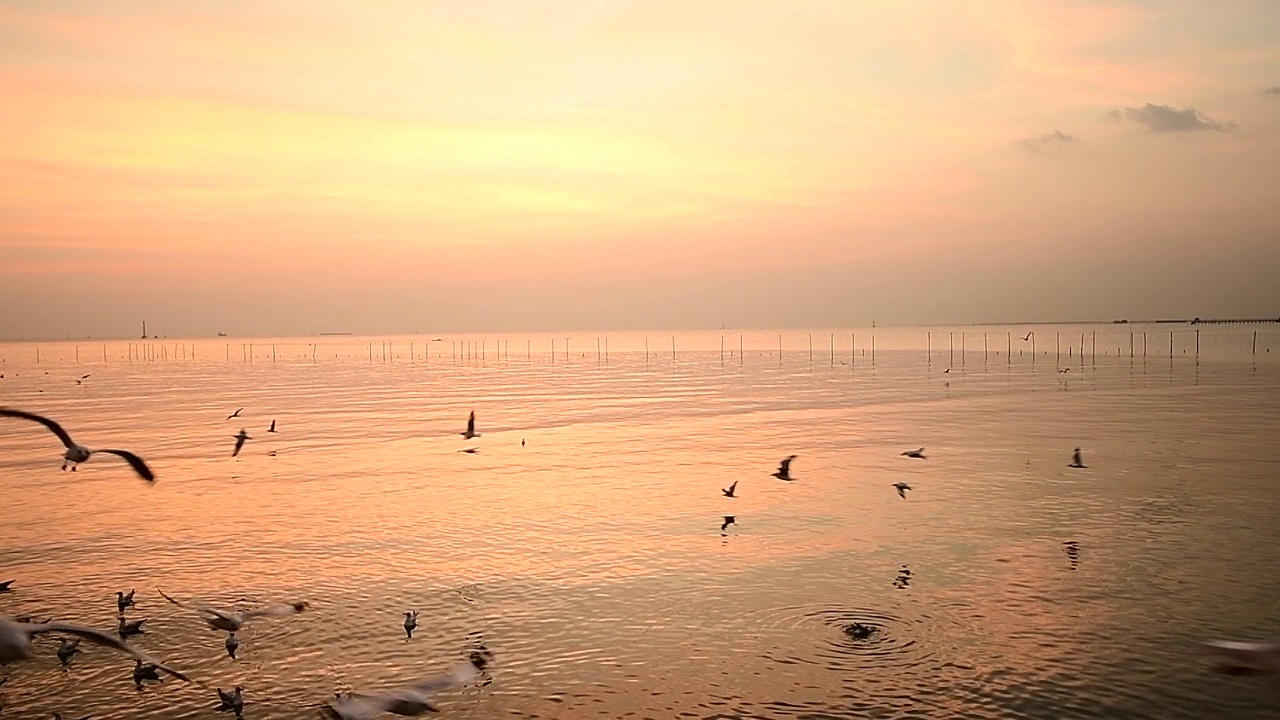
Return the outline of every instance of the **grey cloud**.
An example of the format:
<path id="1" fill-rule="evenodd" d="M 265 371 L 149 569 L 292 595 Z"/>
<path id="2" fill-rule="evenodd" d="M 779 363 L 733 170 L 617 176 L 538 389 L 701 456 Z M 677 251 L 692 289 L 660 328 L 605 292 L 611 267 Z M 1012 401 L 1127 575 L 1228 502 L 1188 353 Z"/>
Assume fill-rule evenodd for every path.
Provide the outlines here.
<path id="1" fill-rule="evenodd" d="M 1190 107 L 1183 109 L 1177 109 L 1167 105 L 1156 105 L 1148 102 L 1145 106 L 1138 108 L 1124 108 L 1122 117 L 1144 126 L 1150 133 L 1171 133 L 1209 130 L 1228 132 L 1236 126 L 1232 123 L 1220 123 Z M 1115 111 L 1108 117 L 1117 117 L 1119 111 Z"/>
<path id="2" fill-rule="evenodd" d="M 1059 130 L 1025 139 L 1021 143 L 1022 146 L 1030 150 L 1037 151 L 1053 147 L 1058 147 L 1079 142 L 1079 137 L 1073 134 L 1065 133 Z"/>

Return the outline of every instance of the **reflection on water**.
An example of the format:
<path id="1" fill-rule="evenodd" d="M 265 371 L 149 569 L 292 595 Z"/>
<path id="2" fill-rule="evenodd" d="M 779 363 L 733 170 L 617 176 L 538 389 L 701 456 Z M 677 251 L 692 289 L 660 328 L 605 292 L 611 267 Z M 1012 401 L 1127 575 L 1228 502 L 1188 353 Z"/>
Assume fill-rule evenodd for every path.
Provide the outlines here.
<path id="1" fill-rule="evenodd" d="M 1039 327 L 1034 354 L 1024 332 L 962 329 L 877 331 L 873 365 L 869 332 L 733 336 L 677 334 L 675 357 L 665 336 L 612 336 L 597 349 L 593 338 L 536 338 L 334 338 L 282 340 L 112 343 L 89 354 L 87 342 L 0 346 L 0 403 L 51 415 L 88 446 L 132 448 L 145 456 L 160 480 L 149 488 L 115 457 L 96 456 L 75 474 L 61 472 L 58 440 L 31 422 L 0 423 L 0 580 L 17 580 L 0 598 L 0 612 L 116 627 L 116 591 L 138 588 L 129 619 L 146 619 L 145 633 L 129 640 L 215 687 L 244 686 L 246 719 L 315 717 L 336 691 L 387 689 L 445 669 L 461 658 L 476 630 L 496 656 L 488 684 L 441 693 L 441 708 L 460 717 L 978 717 L 1280 717 L 1280 691 L 1267 679 L 1215 675 L 1193 641 L 1205 637 L 1253 639 L 1280 637 L 1276 542 L 1280 363 L 1250 354 L 1250 330 L 1205 329 L 1198 363 L 1180 353 L 1129 358 L 1128 331 L 1100 330 L 1097 355 L 1081 356 L 1093 329 Z M 211 717 L 218 702 L 211 689 L 167 681 L 135 689 L 129 660 L 86 645 L 64 669 L 49 638 L 36 641 L 36 659 L 4 668 L 5 716 Z M 238 611 L 306 599 L 308 612 L 247 623 L 230 658 L 225 635 L 161 598 L 156 590 Z M 793 483 L 771 476 L 794 453 Z M 420 613 L 411 640 L 403 629 L 406 609 Z M 1078 445 L 1090 468 L 1067 468 Z M 861 639 L 845 632 L 855 622 L 875 630 Z M 929 460 L 900 457 L 902 450 L 922 446 Z M 474 409 L 479 438 L 461 436 Z M 892 486 L 900 480 L 914 488 L 905 503 Z M 231 457 L 241 427 L 251 438 Z"/>

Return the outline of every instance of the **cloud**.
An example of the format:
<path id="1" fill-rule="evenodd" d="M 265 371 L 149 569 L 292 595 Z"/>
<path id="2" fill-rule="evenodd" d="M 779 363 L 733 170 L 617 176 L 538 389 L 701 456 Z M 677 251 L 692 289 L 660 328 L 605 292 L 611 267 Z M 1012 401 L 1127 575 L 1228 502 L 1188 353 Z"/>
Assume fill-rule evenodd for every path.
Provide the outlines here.
<path id="1" fill-rule="evenodd" d="M 1280 86 L 1273 87 L 1267 88 L 1261 91 L 1262 95 L 1280 98 Z"/>
<path id="2" fill-rule="evenodd" d="M 1145 106 L 1138 108 L 1127 107 L 1123 109 L 1123 117 L 1143 126 L 1151 133 L 1170 133 L 1208 130 L 1228 132 L 1235 127 L 1235 123 L 1221 123 L 1202 114 L 1192 107 L 1177 109 L 1167 105 L 1157 105 L 1148 102 Z M 1107 116 L 1116 121 L 1121 117 L 1119 111 L 1114 111 Z"/>
<path id="3" fill-rule="evenodd" d="M 1079 137 L 1073 134 L 1065 133 L 1059 130 L 1025 139 L 1021 143 L 1022 146 L 1030 150 L 1035 151 L 1063 146 L 1079 142 Z"/>

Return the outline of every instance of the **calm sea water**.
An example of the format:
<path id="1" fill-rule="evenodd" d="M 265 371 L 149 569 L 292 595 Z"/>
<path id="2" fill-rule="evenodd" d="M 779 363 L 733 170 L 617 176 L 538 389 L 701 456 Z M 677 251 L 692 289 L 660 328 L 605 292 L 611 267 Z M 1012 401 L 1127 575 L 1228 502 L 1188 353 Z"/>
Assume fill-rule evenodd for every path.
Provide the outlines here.
<path id="1" fill-rule="evenodd" d="M 0 345 L 0 404 L 47 413 L 87 446 L 131 448 L 146 457 L 160 478 L 149 488 L 110 455 L 63 474 L 57 440 L 34 423 L 0 422 L 0 579 L 16 579 L 0 610 L 114 628 L 116 590 L 135 588 L 148 633 L 130 641 L 216 687 L 244 686 L 247 719 L 310 718 L 336 690 L 376 691 L 432 674 L 458 661 L 472 631 L 480 631 L 496 656 L 489 683 L 440 695 L 447 716 L 479 718 L 1125 718 L 1280 717 L 1280 686 L 1273 679 L 1217 675 L 1194 643 L 1201 638 L 1280 639 L 1280 487 L 1280 332 L 1273 328 L 1219 327 L 1191 328 L 1159 326 L 784 331 L 751 332 L 676 333 L 652 333 L 608 335 L 539 336 L 167 340 Z M 169 681 L 135 691 L 129 659 L 90 647 L 64 671 L 46 638 L 31 661 L 4 667 L 5 717 L 196 718 L 216 716 L 212 689 Z M 304 598 L 309 613 L 247 625 L 237 661 L 224 653 L 222 636 L 159 597 L 156 590 L 238 609 Z M 871 638 L 854 641 L 841 630 L 854 621 L 878 628 Z M 482 436 L 468 443 L 459 436 L 474 409 Z M 419 610 L 419 632 L 405 640 L 402 613 Z M 792 453 L 793 484 L 769 476 Z M 243 426 L 253 437 L 235 459 L 232 436 Z M 1075 446 L 1082 446 L 1088 470 L 1066 468 Z M 913 486 L 905 501 L 890 486 L 899 480 Z M 927 461 L 899 456 L 923 445 Z M 720 495 L 735 480 L 739 498 Z"/>

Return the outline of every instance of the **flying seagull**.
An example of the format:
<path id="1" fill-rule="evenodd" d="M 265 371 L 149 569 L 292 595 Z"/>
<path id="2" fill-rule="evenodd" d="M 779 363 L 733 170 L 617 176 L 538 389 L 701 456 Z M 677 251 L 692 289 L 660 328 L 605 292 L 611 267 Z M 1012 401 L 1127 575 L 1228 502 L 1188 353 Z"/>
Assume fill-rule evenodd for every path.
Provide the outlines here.
<path id="1" fill-rule="evenodd" d="M 117 604 L 119 613 L 123 614 L 128 606 L 135 606 L 134 599 L 134 595 L 137 589 L 131 589 L 127 594 L 121 591 L 117 591 Z"/>
<path id="2" fill-rule="evenodd" d="M 730 524 L 736 524 L 735 516 L 725 515 L 720 529 L 723 533 Z"/>
<path id="3" fill-rule="evenodd" d="M 943 371 L 943 374 L 948 374 L 951 372 L 951 368 L 947 368 L 947 369 Z"/>
<path id="4" fill-rule="evenodd" d="M 459 450 L 458 452 L 471 454 L 475 454 L 479 452 L 479 448 L 465 448 L 467 449 Z"/>
<path id="5" fill-rule="evenodd" d="M 1068 367 L 1057 371 L 1061 374 L 1066 374 L 1071 369 Z"/>
<path id="6" fill-rule="evenodd" d="M 791 455 L 781 461 L 779 469 L 771 475 L 785 481 L 790 481 L 794 480 L 789 473 L 789 469 L 791 462 L 798 456 L 794 455 Z"/>
<path id="7" fill-rule="evenodd" d="M 1081 449 L 1078 447 L 1074 450 L 1072 462 L 1068 466 L 1068 467 L 1080 469 L 1088 467 L 1082 461 Z"/>
<path id="8" fill-rule="evenodd" d="M 237 456 L 246 440 L 251 439 L 247 434 L 247 433 L 243 427 L 240 432 L 234 437 L 236 440 L 236 444 L 233 453 L 233 457 Z"/>
<path id="9" fill-rule="evenodd" d="M 1234 671 L 1242 670 L 1267 673 L 1280 671 L 1280 643 L 1243 642 L 1235 641 L 1210 640 L 1201 641 L 1201 645 L 1225 659 L 1223 670 Z"/>
<path id="10" fill-rule="evenodd" d="M 82 376 L 78 379 L 77 380 L 77 385 L 82 385 L 84 380 L 89 378 L 92 374 L 93 373 L 89 373 Z"/>
<path id="11" fill-rule="evenodd" d="M 240 414 L 244 408 L 239 408 L 226 418 L 226 421 L 240 416 Z"/>
<path id="12" fill-rule="evenodd" d="M 480 436 L 480 434 L 475 431 L 475 413 L 473 410 L 469 416 L 466 430 L 461 435 L 463 438 L 468 440 Z"/>
<path id="13" fill-rule="evenodd" d="M 722 493 L 724 496 L 732 498 L 735 497 L 735 491 L 738 481 L 734 481 L 727 489 L 722 489 Z"/>
<path id="14" fill-rule="evenodd" d="M 271 423 L 270 427 L 268 430 L 269 433 L 276 433 L 276 421 L 274 418 Z"/>
<path id="15" fill-rule="evenodd" d="M 6 592 L 10 590 L 10 587 L 15 580 L 11 580 L 0 582 L 0 592 Z"/>
<path id="16" fill-rule="evenodd" d="M 53 622 L 41 624 L 15 622 L 6 616 L 0 615 L 0 664 L 29 658 L 31 653 L 30 639 L 33 635 L 51 632 L 72 635 L 152 663 L 159 669 L 184 681 L 189 681 L 188 677 L 153 660 L 146 654 L 125 644 L 124 642 L 99 631 L 80 626 Z"/>
<path id="17" fill-rule="evenodd" d="M 247 622 L 251 619 L 259 617 L 275 617 L 286 616 L 301 613 L 309 607 L 308 603 L 300 602 L 248 611 L 241 613 L 224 612 L 202 604 L 193 603 L 189 605 L 175 600 L 158 589 L 160 595 L 173 604 L 201 615 L 203 620 L 213 629 L 231 632 L 237 631 Z"/>
<path id="18" fill-rule="evenodd" d="M 93 453 L 104 453 L 116 455 L 126 460 L 136 473 L 148 482 L 154 482 L 155 475 L 141 458 L 126 450 L 109 449 L 91 450 L 75 443 L 66 431 L 57 423 L 47 418 L 29 412 L 6 408 L 0 408 L 0 416 L 14 417 L 38 422 L 53 432 L 63 443 L 67 449 L 64 456 L 63 471 L 69 467 L 74 471 L 79 463 L 87 462 Z"/>
<path id="19" fill-rule="evenodd" d="M 1022 339 L 1025 343 L 1025 341 L 1029 341 L 1033 334 L 1033 332 L 1028 332 Z"/>
<path id="20" fill-rule="evenodd" d="M 916 450 L 906 451 L 900 454 L 909 458 L 926 459 L 926 457 L 924 454 L 924 448 L 922 447 Z"/>
<path id="21" fill-rule="evenodd" d="M 899 481 L 892 485 L 897 489 L 898 494 L 904 499 L 906 498 L 905 491 L 912 489 L 906 482 Z"/>
<path id="22" fill-rule="evenodd" d="M 411 639 L 413 630 L 417 627 L 417 611 L 408 611 L 404 612 L 405 618 L 403 625 L 407 637 Z"/>
<path id="23" fill-rule="evenodd" d="M 329 703 L 329 707 L 342 720 L 371 720 L 384 712 L 402 716 L 417 716 L 430 712 L 438 712 L 438 708 L 430 702 L 430 694 L 448 688 L 462 686 L 472 682 L 480 676 L 480 672 L 492 661 L 493 655 L 486 649 L 482 648 L 471 653 L 469 661 L 459 664 L 445 673 L 427 678 L 410 686 L 373 695 L 352 695 L 337 698 Z"/>

